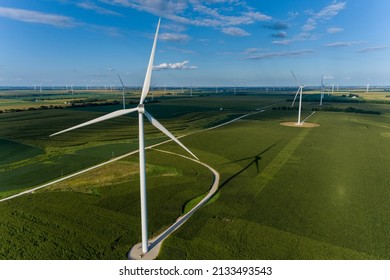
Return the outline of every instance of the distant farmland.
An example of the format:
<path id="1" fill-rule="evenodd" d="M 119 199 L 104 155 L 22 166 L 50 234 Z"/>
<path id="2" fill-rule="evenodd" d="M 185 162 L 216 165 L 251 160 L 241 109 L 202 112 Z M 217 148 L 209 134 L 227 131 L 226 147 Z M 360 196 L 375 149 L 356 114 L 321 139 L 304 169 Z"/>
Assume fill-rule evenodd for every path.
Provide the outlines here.
<path id="1" fill-rule="evenodd" d="M 388 168 L 390 164 L 390 151 L 388 147 L 390 139 L 390 104 L 363 103 L 343 104 L 325 101 L 325 106 L 352 106 L 366 110 L 381 111 L 380 115 L 322 111 L 313 115 L 308 121 L 318 123 L 320 127 L 303 129 L 278 125 L 284 121 L 296 121 L 296 111 L 267 110 L 220 128 L 193 134 L 181 139 L 199 158 L 221 172 L 221 184 L 217 198 L 194 214 L 187 223 L 164 242 L 159 259 L 389 259 L 390 199 Z M 137 160 L 135 156 L 31 194 L 0 204 L 0 259 L 124 259 L 131 246 L 140 241 L 140 229 Z M 0 195 L 5 196 L 107 160 L 115 156 L 137 149 L 136 118 L 124 117 L 54 138 L 47 138 L 51 133 L 113 110 L 115 106 L 76 109 L 48 110 L 0 114 L 0 145 L 12 148 L 16 152 L 11 157 L 3 151 L 0 163 Z M 151 150 L 147 152 L 150 230 L 155 234 L 167 227 L 185 210 L 188 203 L 207 192 L 212 178 L 207 169 L 190 161 Z M 198 131 L 277 102 L 279 106 L 288 106 L 292 95 L 249 95 L 245 96 L 166 97 L 159 103 L 147 104 L 148 110 L 176 135 Z M 146 126 L 148 145 L 165 139 L 153 127 Z M 303 103 L 303 115 L 309 115 L 318 102 L 311 100 Z M 169 142 L 158 148 L 180 152 L 179 148 Z"/>

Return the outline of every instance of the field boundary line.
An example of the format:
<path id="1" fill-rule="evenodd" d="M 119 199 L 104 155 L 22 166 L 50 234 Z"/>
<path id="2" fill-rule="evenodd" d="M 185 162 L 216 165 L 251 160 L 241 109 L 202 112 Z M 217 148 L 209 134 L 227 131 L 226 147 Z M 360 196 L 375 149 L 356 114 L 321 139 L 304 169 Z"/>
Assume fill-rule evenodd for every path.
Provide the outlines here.
<path id="1" fill-rule="evenodd" d="M 360 120 L 352 118 L 350 120 L 354 122 L 355 122 L 371 125 L 380 127 L 390 129 L 390 126 L 384 123 L 375 122 L 366 120 Z"/>

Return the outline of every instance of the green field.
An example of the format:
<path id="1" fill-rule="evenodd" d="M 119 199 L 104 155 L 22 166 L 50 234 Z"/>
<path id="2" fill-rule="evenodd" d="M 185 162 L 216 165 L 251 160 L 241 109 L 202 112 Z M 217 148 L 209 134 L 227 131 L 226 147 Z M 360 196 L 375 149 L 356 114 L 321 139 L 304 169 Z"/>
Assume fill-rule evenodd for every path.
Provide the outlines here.
<path id="1" fill-rule="evenodd" d="M 355 104 L 326 102 L 324 106 L 351 107 L 381 111 L 380 115 L 328 112 L 317 112 L 307 121 L 321 124 L 315 128 L 284 127 L 278 124 L 284 121 L 296 121 L 296 111 L 273 110 L 269 108 L 263 112 L 255 111 L 260 107 L 276 103 L 288 106 L 291 96 L 254 96 L 165 97 L 158 103 L 146 105 L 148 111 L 176 135 L 199 131 L 250 112 L 258 113 L 217 129 L 192 134 L 181 139 L 201 160 L 214 167 L 222 176 L 217 198 L 194 214 L 187 223 L 164 242 L 159 259 L 390 259 L 390 195 L 388 169 L 390 165 L 390 105 L 370 103 Z M 131 246 L 140 241 L 140 227 L 137 154 L 131 157 L 26 196 L 0 203 L 0 255 L 1 259 L 124 259 Z M 95 164 L 135 149 L 137 145 L 137 129 L 135 116 L 127 116 L 48 139 L 49 134 L 118 108 L 108 106 L 63 110 L 49 110 L 0 114 L 0 134 L 1 144 L 25 150 L 24 154 L 5 159 L 0 167 L 0 189 L 4 196 Z M 188 160 L 154 151 L 147 151 L 149 220 L 150 233 L 157 234 L 169 225 L 211 186 L 212 176 L 207 169 Z M 148 124 L 146 130 L 148 145 L 166 139 Z M 318 103 L 313 100 L 303 103 L 303 116 L 307 116 Z M 169 143 L 158 148 L 183 153 L 175 144 Z"/>
<path id="2" fill-rule="evenodd" d="M 211 142 L 219 142 L 209 150 L 223 158 L 226 162 L 217 169 L 223 172 L 224 176 L 219 198 L 217 202 L 204 208 L 187 224 L 165 243 L 160 258 L 174 259 L 179 258 L 200 259 L 390 259 L 389 249 L 390 211 L 389 203 L 390 195 L 388 169 L 390 163 L 389 138 L 385 136 L 390 132 L 388 117 L 371 117 L 333 113 L 320 113 L 315 115 L 311 121 L 322 124 L 319 128 L 303 129 L 282 127 L 273 121 L 263 121 L 261 114 L 251 121 L 238 124 L 220 131 L 214 131 L 198 137 L 205 137 Z M 222 134 L 231 134 L 221 146 L 220 139 Z M 241 135 L 240 141 L 232 139 L 233 135 Z"/>

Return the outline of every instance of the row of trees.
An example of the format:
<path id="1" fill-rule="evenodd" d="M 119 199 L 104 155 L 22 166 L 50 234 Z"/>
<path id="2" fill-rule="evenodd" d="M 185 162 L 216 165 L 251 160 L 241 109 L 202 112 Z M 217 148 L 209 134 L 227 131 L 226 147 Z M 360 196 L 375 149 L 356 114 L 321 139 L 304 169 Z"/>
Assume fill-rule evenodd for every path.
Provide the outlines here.
<path id="1" fill-rule="evenodd" d="M 380 115 L 381 113 L 380 111 L 366 110 L 360 108 L 350 107 L 345 108 L 333 107 L 323 107 L 319 108 L 312 108 L 313 111 L 321 111 L 340 112 L 352 113 L 367 114 L 371 114 Z"/>
<path id="2" fill-rule="evenodd" d="M 101 106 L 112 105 L 116 105 L 120 104 L 120 102 L 115 100 L 113 101 L 108 101 L 96 103 L 95 101 L 86 102 L 88 101 L 76 102 L 71 102 L 69 106 L 51 105 L 46 105 L 48 106 L 43 105 L 39 107 L 34 107 L 18 109 L 10 109 L 0 110 L 0 114 L 2 113 L 15 112 L 30 111 L 37 110 L 56 109 L 73 108 L 86 107 Z"/>

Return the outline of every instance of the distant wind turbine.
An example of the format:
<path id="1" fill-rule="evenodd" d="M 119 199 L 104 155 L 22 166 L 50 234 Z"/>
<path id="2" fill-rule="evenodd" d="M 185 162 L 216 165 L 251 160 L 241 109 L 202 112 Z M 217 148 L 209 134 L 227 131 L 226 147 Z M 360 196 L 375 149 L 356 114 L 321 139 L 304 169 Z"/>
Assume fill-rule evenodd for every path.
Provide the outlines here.
<path id="1" fill-rule="evenodd" d="M 321 77 L 321 94 L 320 101 L 320 105 L 321 107 L 323 103 L 324 91 L 325 86 L 323 80 L 323 74 Z"/>
<path id="2" fill-rule="evenodd" d="M 303 123 L 301 121 L 301 117 L 302 99 L 302 94 L 303 88 L 306 86 L 300 84 L 292 70 L 291 71 L 291 72 L 294 78 L 298 85 L 298 89 L 295 96 L 293 101 L 291 107 L 293 107 L 297 96 L 298 94 L 300 95 L 299 100 L 298 118 L 297 126 L 298 125 L 302 125 Z"/>
<path id="3" fill-rule="evenodd" d="M 159 19 L 155 35 L 152 49 L 147 69 L 141 95 L 139 105 L 135 108 L 118 110 L 100 117 L 64 130 L 50 135 L 52 136 L 72 130 L 106 120 L 124 115 L 134 112 L 138 112 L 139 122 L 139 152 L 140 174 L 141 211 L 142 244 L 142 249 L 143 253 L 148 252 L 148 238 L 147 215 L 147 205 L 146 182 L 145 156 L 144 133 L 144 125 L 143 116 L 145 115 L 150 122 L 158 129 L 174 141 L 195 158 L 199 159 L 186 147 L 164 127 L 151 115 L 144 109 L 144 102 L 150 88 L 154 57 L 160 24 L 160 19 Z"/>
<path id="4" fill-rule="evenodd" d="M 368 82 L 366 89 L 367 94 L 369 92 L 369 88 L 370 86 Z"/>
<path id="5" fill-rule="evenodd" d="M 125 87 L 121 78 L 118 72 L 118 77 L 121 83 L 122 87 L 122 93 L 123 105 L 123 109 L 125 109 L 125 94 L 124 90 L 125 92 Z"/>

